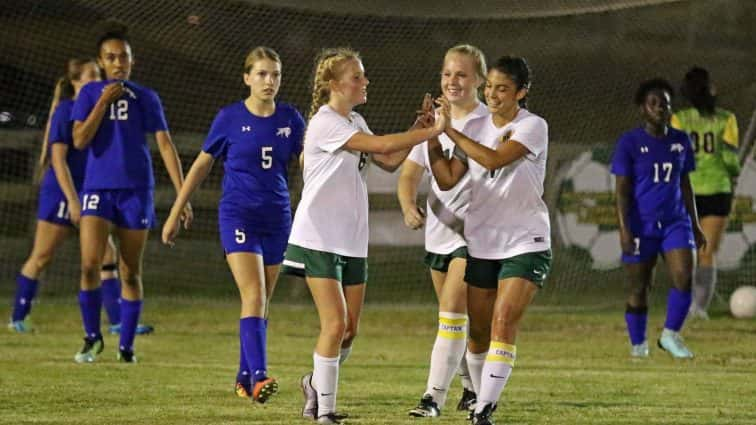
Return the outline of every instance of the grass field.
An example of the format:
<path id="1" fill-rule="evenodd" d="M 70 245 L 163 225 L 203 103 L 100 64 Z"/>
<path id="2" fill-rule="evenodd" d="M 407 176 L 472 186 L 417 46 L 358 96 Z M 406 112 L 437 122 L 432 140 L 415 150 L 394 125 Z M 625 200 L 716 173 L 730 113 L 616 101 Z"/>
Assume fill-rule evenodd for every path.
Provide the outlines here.
<path id="1" fill-rule="evenodd" d="M 269 369 L 281 382 L 281 394 L 267 405 L 256 405 L 235 397 L 232 390 L 238 359 L 237 300 L 207 301 L 154 298 L 147 303 L 144 319 L 158 327 L 155 334 L 137 339 L 138 365 L 126 365 L 115 362 L 116 337 L 106 336 L 106 350 L 95 365 L 76 365 L 72 359 L 81 342 L 77 307 L 69 300 L 48 299 L 34 308 L 34 317 L 38 332 L 31 336 L 0 332 L 0 424 L 302 424 L 309 423 L 299 417 L 302 402 L 297 379 L 311 367 L 311 352 L 318 326 L 312 306 L 273 305 L 269 338 Z M 709 322 L 690 322 L 685 334 L 697 357 L 691 361 L 676 361 L 656 349 L 648 360 L 636 361 L 629 359 L 621 310 L 573 310 L 534 307 L 528 314 L 518 342 L 518 363 L 495 417 L 498 424 L 756 424 L 756 321 L 736 321 L 721 313 Z M 409 307 L 367 306 L 353 355 L 341 370 L 338 410 L 351 414 L 349 424 L 463 424 L 465 415 L 452 409 L 461 391 L 455 381 L 448 408 L 434 420 L 410 419 L 406 414 L 424 392 L 429 353 L 435 334 L 435 311 L 431 306 Z M 650 319 L 649 338 L 656 338 L 663 320 L 659 307 Z M 0 310 L 0 317 L 8 317 L 8 310 Z"/>

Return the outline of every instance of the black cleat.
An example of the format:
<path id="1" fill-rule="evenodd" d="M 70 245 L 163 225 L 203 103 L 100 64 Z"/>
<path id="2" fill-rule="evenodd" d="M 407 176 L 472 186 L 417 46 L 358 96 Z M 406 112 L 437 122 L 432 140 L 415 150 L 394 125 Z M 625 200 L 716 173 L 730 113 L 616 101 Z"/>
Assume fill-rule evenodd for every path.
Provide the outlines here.
<path id="1" fill-rule="evenodd" d="M 436 417 L 440 416 L 440 410 L 430 394 L 425 394 L 421 399 L 419 403 L 416 407 L 409 411 L 409 416 L 416 417 Z"/>
<path id="2" fill-rule="evenodd" d="M 84 344 L 82 348 L 75 356 L 75 362 L 80 363 L 90 363 L 94 362 L 98 355 L 103 351 L 104 347 L 104 342 L 102 336 L 93 338 L 85 337 L 84 340 Z"/>
<path id="3" fill-rule="evenodd" d="M 349 416 L 346 414 L 333 413 L 329 413 L 324 415 L 318 416 L 317 421 L 318 424 L 343 424 L 343 420 Z"/>
<path id="4" fill-rule="evenodd" d="M 480 413 L 475 413 L 472 415 L 471 424 L 474 425 L 495 425 L 492 419 L 492 415 L 498 405 L 494 404 L 487 404 Z"/>
<path id="5" fill-rule="evenodd" d="M 137 358 L 133 351 L 123 349 L 118 352 L 117 356 L 117 360 L 120 362 L 125 363 L 137 363 Z"/>
<path id="6" fill-rule="evenodd" d="M 468 388 L 463 388 L 463 392 L 460 400 L 457 405 L 457 411 L 468 411 L 474 408 L 475 404 L 477 400 L 476 392 L 466 389 Z"/>

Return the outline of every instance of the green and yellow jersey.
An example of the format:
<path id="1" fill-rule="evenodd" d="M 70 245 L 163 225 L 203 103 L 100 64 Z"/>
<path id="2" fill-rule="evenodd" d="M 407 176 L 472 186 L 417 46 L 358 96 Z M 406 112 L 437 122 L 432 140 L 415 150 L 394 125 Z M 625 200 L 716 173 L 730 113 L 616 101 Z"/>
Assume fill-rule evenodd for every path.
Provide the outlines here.
<path id="1" fill-rule="evenodd" d="M 717 107 L 713 115 L 701 115 L 697 109 L 691 108 L 676 112 L 671 118 L 671 126 L 689 133 L 695 154 L 696 170 L 690 174 L 690 180 L 696 195 L 708 195 L 732 192 L 732 179 L 740 174 L 740 166 L 738 158 L 739 135 L 735 114 Z"/>

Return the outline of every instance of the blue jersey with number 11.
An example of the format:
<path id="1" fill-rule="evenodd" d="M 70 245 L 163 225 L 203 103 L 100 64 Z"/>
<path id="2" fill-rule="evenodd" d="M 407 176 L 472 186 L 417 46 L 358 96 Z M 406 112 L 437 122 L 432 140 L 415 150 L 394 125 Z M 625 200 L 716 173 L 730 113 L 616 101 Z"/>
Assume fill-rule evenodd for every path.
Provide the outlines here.
<path id="1" fill-rule="evenodd" d="M 633 186 L 629 218 L 633 228 L 650 223 L 654 225 L 669 223 L 676 220 L 689 218 L 684 202 L 680 185 L 681 177 L 695 169 L 694 153 L 688 135 L 681 131 L 669 127 L 667 134 L 660 138 L 653 137 L 642 128 L 637 128 L 622 135 L 617 143 L 611 166 L 611 172 L 616 175 L 629 177 Z"/>
<path id="2" fill-rule="evenodd" d="M 304 130 L 304 120 L 298 111 L 290 105 L 278 103 L 272 116 L 264 117 L 253 115 L 242 100 L 221 109 L 213 122 L 202 150 L 216 158 L 224 159 L 223 191 L 219 209 L 219 221 L 229 218 L 242 219 L 263 229 L 273 231 L 290 229 L 291 224 L 291 212 L 288 187 L 287 165 L 301 153 Z"/>

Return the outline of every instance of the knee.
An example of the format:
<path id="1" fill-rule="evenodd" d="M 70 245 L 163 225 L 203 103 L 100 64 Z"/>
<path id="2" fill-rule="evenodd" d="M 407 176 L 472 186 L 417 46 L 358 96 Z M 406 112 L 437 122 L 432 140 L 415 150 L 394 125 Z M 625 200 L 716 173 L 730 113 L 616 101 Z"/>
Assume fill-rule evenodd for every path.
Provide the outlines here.
<path id="1" fill-rule="evenodd" d="M 692 277 L 692 270 L 683 269 L 680 269 L 672 271 L 671 276 L 673 282 L 675 287 L 679 289 L 685 289 L 691 287 Z"/>
<path id="2" fill-rule="evenodd" d="M 697 258 L 699 263 L 707 264 L 711 264 L 713 262 L 714 254 L 713 247 L 707 244 L 704 248 L 697 251 Z"/>
<path id="3" fill-rule="evenodd" d="M 241 302 L 247 309 L 251 309 L 256 311 L 265 312 L 267 300 L 265 294 L 259 291 L 249 290 L 240 290 Z"/>
<path id="4" fill-rule="evenodd" d="M 647 303 L 647 292 L 648 287 L 644 284 L 640 282 L 631 282 L 629 290 L 628 303 L 629 304 L 634 307 L 645 307 Z"/>
<path id="5" fill-rule="evenodd" d="M 350 346 L 358 334 L 358 326 L 350 323 L 345 328 L 342 345 L 346 346 Z"/>
<path id="6" fill-rule="evenodd" d="M 469 337 L 475 344 L 480 345 L 487 345 L 490 339 L 490 325 L 482 323 L 476 324 L 471 323 L 469 329 Z"/>
<path id="7" fill-rule="evenodd" d="M 100 264 L 95 260 L 82 259 L 81 270 L 82 277 L 88 281 L 92 282 L 99 281 L 100 269 Z"/>
<path id="8" fill-rule="evenodd" d="M 53 257 L 53 252 L 44 252 L 42 253 L 36 253 L 32 255 L 27 264 L 34 268 L 37 274 L 45 270 L 50 263 Z"/>
<path id="9" fill-rule="evenodd" d="M 492 327 L 500 332 L 508 330 L 516 327 L 522 314 L 522 310 L 518 306 L 511 304 L 506 304 L 506 303 L 497 310 L 494 314 L 492 322 Z"/>
<path id="10" fill-rule="evenodd" d="M 121 277 L 121 281 L 123 285 L 130 287 L 139 287 L 141 284 L 141 274 L 139 273 L 127 272 L 129 273 L 123 273 Z"/>
<path id="11" fill-rule="evenodd" d="M 347 328 L 347 323 L 346 318 L 336 318 L 326 321 L 322 326 L 322 332 L 328 339 L 341 344 L 345 337 L 346 332 Z"/>

